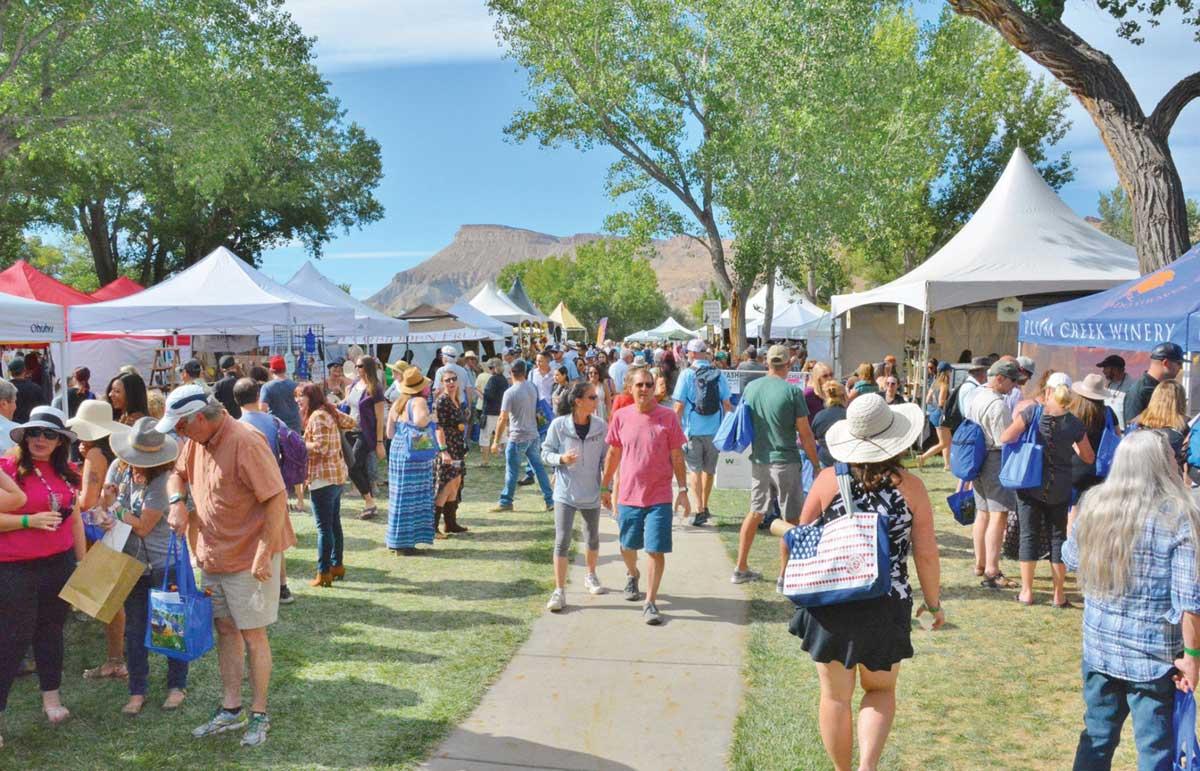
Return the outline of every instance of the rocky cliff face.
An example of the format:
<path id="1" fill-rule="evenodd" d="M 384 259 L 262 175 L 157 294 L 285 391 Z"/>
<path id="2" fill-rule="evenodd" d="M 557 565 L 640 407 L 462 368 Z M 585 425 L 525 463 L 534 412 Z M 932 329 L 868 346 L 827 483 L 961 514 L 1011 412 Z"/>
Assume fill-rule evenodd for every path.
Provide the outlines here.
<path id="1" fill-rule="evenodd" d="M 463 225 L 450 244 L 419 265 L 396 274 L 390 283 L 365 301 L 393 316 L 424 302 L 445 307 L 470 294 L 478 285 L 497 276 L 502 268 L 511 263 L 571 252 L 578 246 L 602 238 L 597 234 L 579 234 L 567 237 L 558 237 L 529 230 L 498 225 Z M 658 274 L 660 287 L 673 306 L 688 306 L 704 292 L 713 276 L 707 251 L 688 239 L 680 237 L 656 243 L 656 256 L 651 260 Z"/>

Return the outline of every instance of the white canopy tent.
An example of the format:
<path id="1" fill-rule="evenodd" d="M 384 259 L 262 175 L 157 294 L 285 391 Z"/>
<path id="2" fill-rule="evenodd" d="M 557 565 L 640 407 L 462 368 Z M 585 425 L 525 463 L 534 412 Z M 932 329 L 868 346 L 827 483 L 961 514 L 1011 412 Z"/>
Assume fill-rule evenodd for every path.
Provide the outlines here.
<path id="1" fill-rule="evenodd" d="M 781 276 L 777 275 L 774 283 L 773 300 L 773 312 L 776 316 L 785 308 L 798 304 L 814 313 L 814 318 L 824 312 L 809 300 L 806 295 Z M 748 330 L 754 326 L 753 322 L 759 322 L 765 317 L 768 292 L 768 286 L 764 283 L 747 299 L 745 312 Z M 722 313 L 722 323 L 725 328 L 729 327 L 730 312 L 727 307 Z M 747 337 L 757 336 L 748 332 Z"/>
<path id="2" fill-rule="evenodd" d="M 530 313 L 521 308 L 505 295 L 492 281 L 488 281 L 480 289 L 472 299 L 468 301 L 472 307 L 489 317 L 510 324 L 518 324 L 524 321 L 537 322 L 544 321 L 544 317 Z"/>
<path id="3" fill-rule="evenodd" d="M 970 348 L 977 354 L 1015 352 L 1017 323 L 998 320 L 997 302 L 1003 298 L 1051 295 L 1032 302 L 1042 303 L 1060 300 L 1066 295 L 1104 290 L 1138 275 L 1135 249 L 1102 233 L 1073 212 L 1043 180 L 1025 153 L 1018 147 L 994 188 L 972 218 L 949 242 L 918 267 L 890 283 L 867 291 L 832 297 L 831 312 L 836 321 L 838 363 L 876 362 L 888 353 L 901 354 L 907 342 L 919 341 L 921 359 L 932 355 L 944 360 L 956 358 L 961 349 Z M 898 305 L 922 312 L 904 316 Z"/>
<path id="4" fill-rule="evenodd" d="M 196 335 L 272 334 L 277 325 L 324 325 L 327 334 L 340 334 L 336 330 L 354 331 L 354 312 L 348 308 L 332 306 L 303 296 L 274 281 L 222 246 L 189 268 L 163 282 L 136 294 L 112 301 L 70 307 L 67 314 L 72 332 L 109 332 L 171 335 L 175 331 Z"/>
<path id="5" fill-rule="evenodd" d="M 826 312 L 805 298 L 781 308 L 777 308 L 770 326 L 770 338 L 782 338 L 799 339 L 803 336 L 797 333 L 798 329 L 821 318 Z M 760 337 L 765 318 L 764 316 L 752 321 L 747 320 L 746 336 L 755 338 Z"/>
<path id="6" fill-rule="evenodd" d="M 65 310 L 63 306 L 0 292 L 0 341 L 16 343 L 34 343 L 57 342 L 66 340 Z"/>
<path id="7" fill-rule="evenodd" d="M 340 329 L 333 333 L 328 327 L 325 336 L 334 338 L 341 343 L 391 343 L 403 341 L 409 329 L 408 321 L 390 317 L 351 296 L 318 271 L 311 261 L 307 261 L 284 286 L 298 294 L 323 304 L 349 309 L 353 313 L 354 328 L 350 334 Z"/>
<path id="8" fill-rule="evenodd" d="M 672 317 L 668 317 L 664 322 L 654 328 L 637 332 L 627 337 L 627 340 L 635 342 L 648 342 L 668 340 L 687 340 L 696 337 L 695 333 L 685 327 Z"/>
<path id="9" fill-rule="evenodd" d="M 448 308 L 449 313 L 454 315 L 458 320 L 472 327 L 489 332 L 498 339 L 513 336 L 514 332 L 512 326 L 486 315 L 464 300 L 459 300 Z"/>
<path id="10" fill-rule="evenodd" d="M 477 326 L 459 317 L 454 313 L 424 303 L 402 315 L 410 324 L 409 333 L 406 338 L 406 344 L 414 349 L 419 345 L 424 345 L 470 341 L 501 341 L 504 336 L 498 330 Z M 485 324 L 495 327 L 497 322 L 485 318 Z"/>

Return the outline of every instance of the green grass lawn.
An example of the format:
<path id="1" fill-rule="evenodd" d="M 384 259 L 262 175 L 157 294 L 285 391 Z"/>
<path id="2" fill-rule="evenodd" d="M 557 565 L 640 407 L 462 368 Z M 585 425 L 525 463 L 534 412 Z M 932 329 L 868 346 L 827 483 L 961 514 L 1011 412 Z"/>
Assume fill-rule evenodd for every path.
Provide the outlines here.
<path id="1" fill-rule="evenodd" d="M 1038 605 L 1027 609 L 1014 601 L 1015 590 L 995 591 L 982 588 L 974 576 L 970 530 L 955 523 L 945 504 L 953 479 L 939 470 L 921 472 L 935 505 L 947 626 L 939 632 L 927 632 L 913 622 L 915 657 L 901 665 L 897 717 L 881 765 L 888 769 L 1069 769 L 1082 723 L 1079 668 L 1081 610 L 1059 611 L 1049 605 L 1049 566 L 1041 562 L 1036 586 Z M 773 591 L 778 567 L 778 540 L 761 532 L 754 545 L 750 564 L 770 578 L 751 585 L 750 634 L 745 668 L 747 689 L 730 756 L 733 768 L 757 771 L 831 768 L 821 743 L 817 724 L 818 684 L 814 664 L 786 628 L 794 606 Z M 746 492 L 715 491 L 712 505 L 731 556 L 735 555 L 740 521 L 749 498 Z M 1128 724 L 1113 768 L 1132 768 L 1137 763 Z M 1004 562 L 1005 573 L 1018 576 L 1017 563 Z M 1082 604 L 1070 578 L 1071 601 Z M 910 576 L 916 586 L 916 576 L 910 562 Z"/>
<path id="2" fill-rule="evenodd" d="M 214 651 L 192 666 L 188 700 L 179 713 L 167 714 L 158 710 L 165 692 L 165 658 L 151 655 L 151 691 L 143 715 L 133 720 L 118 714 L 128 695 L 124 681 L 83 681 L 81 671 L 104 660 L 104 643 L 99 622 L 68 622 L 63 699 L 74 715 L 65 725 L 51 729 L 43 719 L 35 678 L 20 678 L 10 698 L 0 768 L 305 768 L 404 768 L 421 762 L 454 725 L 467 716 L 522 642 L 553 584 L 550 567 L 553 518 L 542 510 L 540 497 L 521 487 L 514 513 L 486 514 L 501 485 L 502 468 L 481 469 L 471 466 L 460 518 L 473 532 L 438 543 L 426 557 L 396 557 L 384 547 L 385 517 L 368 523 L 356 519 L 362 500 L 349 494 L 343 502 L 348 579 L 323 590 L 307 586 L 314 573 L 315 529 L 310 515 L 292 515 L 300 545 L 288 552 L 288 581 L 298 601 L 280 609 L 280 620 L 271 630 L 274 658 L 270 706 L 273 724 L 268 744 L 249 751 L 238 747 L 239 733 L 195 741 L 189 731 L 206 720 L 221 696 Z"/>

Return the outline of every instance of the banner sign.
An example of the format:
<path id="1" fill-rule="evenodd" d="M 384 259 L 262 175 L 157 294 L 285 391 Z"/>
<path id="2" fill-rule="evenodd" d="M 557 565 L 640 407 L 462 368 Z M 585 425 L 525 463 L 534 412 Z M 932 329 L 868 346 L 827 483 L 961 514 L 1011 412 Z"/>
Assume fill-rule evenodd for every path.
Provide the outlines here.
<path id="1" fill-rule="evenodd" d="M 705 324 L 717 327 L 721 327 L 721 305 L 719 300 L 703 300 L 703 313 Z"/>
<path id="2" fill-rule="evenodd" d="M 598 347 L 603 345 L 606 335 L 608 318 L 604 316 L 598 323 L 596 344 Z"/>
<path id="3" fill-rule="evenodd" d="M 1033 311 L 1022 315 L 1019 337 L 1021 341 L 1057 345 L 1091 346 L 1133 350 L 1149 349 L 1163 342 L 1175 342 L 1184 347 L 1188 345 L 1184 327 L 1181 323 L 1161 321 L 1075 321 L 1052 318 Z"/>
<path id="4" fill-rule="evenodd" d="M 1000 300 L 997 305 L 997 320 L 1000 322 L 1019 322 L 1023 307 L 1023 303 L 1017 297 L 1008 297 Z"/>

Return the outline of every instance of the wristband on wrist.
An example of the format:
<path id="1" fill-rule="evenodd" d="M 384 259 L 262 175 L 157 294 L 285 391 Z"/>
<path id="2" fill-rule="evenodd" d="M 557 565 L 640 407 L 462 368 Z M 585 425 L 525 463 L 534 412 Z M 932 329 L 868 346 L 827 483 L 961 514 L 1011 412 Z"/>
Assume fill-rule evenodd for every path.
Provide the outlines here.
<path id="1" fill-rule="evenodd" d="M 29 515 L 23 515 L 21 519 L 22 527 L 24 529 L 29 529 Z"/>
<path id="2" fill-rule="evenodd" d="M 184 495 L 177 493 L 170 495 L 168 501 L 169 505 L 173 505 L 180 502 L 184 501 Z"/>
<path id="3" fill-rule="evenodd" d="M 930 612 L 935 614 L 941 612 L 942 608 L 939 606 L 931 606 L 927 603 L 922 603 L 922 604 L 926 611 Z"/>
<path id="4" fill-rule="evenodd" d="M 1191 648 L 1185 646 L 1183 650 L 1185 655 L 1195 658 L 1200 658 L 1200 650 Z"/>

